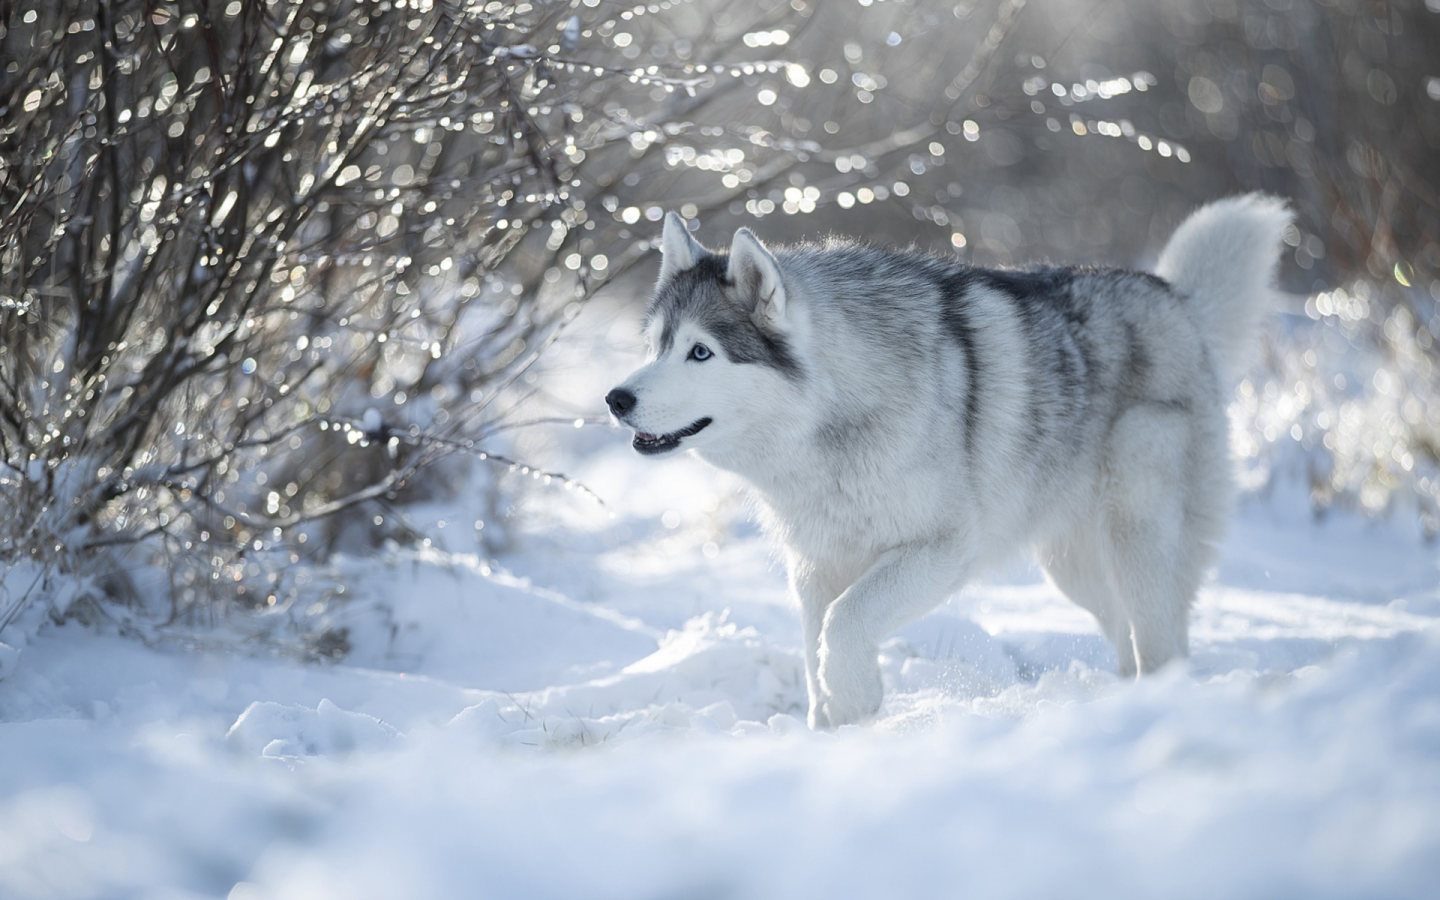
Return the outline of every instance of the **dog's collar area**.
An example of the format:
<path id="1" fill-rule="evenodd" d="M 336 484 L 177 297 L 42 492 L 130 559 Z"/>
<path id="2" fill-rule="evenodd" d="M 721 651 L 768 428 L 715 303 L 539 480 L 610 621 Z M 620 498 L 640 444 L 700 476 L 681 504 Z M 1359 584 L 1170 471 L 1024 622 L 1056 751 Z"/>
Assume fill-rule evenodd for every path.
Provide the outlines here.
<path id="1" fill-rule="evenodd" d="M 705 417 L 680 430 L 662 435 L 655 435 L 644 432 L 636 432 L 633 442 L 633 448 L 644 455 L 655 455 L 671 451 L 680 445 L 681 441 L 698 433 L 712 423 L 712 418 Z"/>

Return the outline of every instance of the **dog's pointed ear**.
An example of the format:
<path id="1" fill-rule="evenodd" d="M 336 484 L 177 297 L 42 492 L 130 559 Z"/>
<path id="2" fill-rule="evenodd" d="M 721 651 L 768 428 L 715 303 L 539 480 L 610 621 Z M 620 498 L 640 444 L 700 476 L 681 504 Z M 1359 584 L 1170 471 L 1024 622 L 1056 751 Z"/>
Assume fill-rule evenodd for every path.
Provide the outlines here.
<path id="1" fill-rule="evenodd" d="M 753 303 L 752 316 L 756 323 L 763 327 L 778 328 L 783 321 L 786 303 L 786 294 L 779 266 L 774 257 L 748 229 L 742 227 L 735 233 L 730 252 L 727 275 L 745 297 Z"/>
<path id="2" fill-rule="evenodd" d="M 683 219 L 672 211 L 665 216 L 661 242 L 662 260 L 659 279 L 662 283 L 676 274 L 694 267 L 706 251 L 691 235 Z"/>

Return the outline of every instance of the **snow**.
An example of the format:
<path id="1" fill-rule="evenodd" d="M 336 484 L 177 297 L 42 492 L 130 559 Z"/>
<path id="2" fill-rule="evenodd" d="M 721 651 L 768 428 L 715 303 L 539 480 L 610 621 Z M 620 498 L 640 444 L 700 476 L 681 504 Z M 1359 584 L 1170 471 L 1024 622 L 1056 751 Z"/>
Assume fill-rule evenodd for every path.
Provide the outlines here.
<path id="1" fill-rule="evenodd" d="M 1372 522 L 1340 512 L 1319 520 L 1285 483 L 1243 502 L 1216 576 L 1195 605 L 1190 663 L 1134 684 L 1113 676 L 1114 655 L 1087 614 L 1064 599 L 1025 561 L 985 578 L 901 632 L 881 648 L 887 698 L 878 722 L 825 735 L 807 731 L 798 619 L 785 598 L 784 574 L 727 479 L 691 459 L 639 460 L 619 433 L 601 427 L 531 447 L 605 497 L 609 512 L 571 491 L 533 489 L 508 527 L 512 547 L 492 563 L 469 533 L 473 497 L 410 512 L 435 544 L 335 562 L 356 596 L 335 608 L 352 650 L 342 663 L 314 664 L 248 650 L 241 640 L 143 642 L 101 625 L 45 624 L 0 659 L 0 897 L 211 898 L 697 897 L 1433 897 L 1440 889 L 1440 560 L 1401 519 Z M 561 374 L 562 388 L 609 383 L 593 366 Z"/>

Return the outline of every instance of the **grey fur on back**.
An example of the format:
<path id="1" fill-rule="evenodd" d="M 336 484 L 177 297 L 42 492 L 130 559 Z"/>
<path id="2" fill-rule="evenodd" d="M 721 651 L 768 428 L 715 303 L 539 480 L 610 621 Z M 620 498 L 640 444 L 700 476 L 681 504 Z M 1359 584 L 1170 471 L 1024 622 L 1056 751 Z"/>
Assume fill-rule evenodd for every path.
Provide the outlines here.
<path id="1" fill-rule="evenodd" d="M 1215 373 L 1175 291 L 1156 275 L 1114 268 L 1044 266 L 1024 269 L 986 269 L 932 256 L 832 239 L 827 242 L 774 250 L 795 305 L 809 314 L 811 339 L 835 347 L 864 345 L 863 354 L 797 351 L 794 337 L 770 333 L 754 324 L 725 280 L 725 255 L 713 253 L 657 291 L 648 314 L 661 323 L 662 347 L 682 318 L 700 322 L 739 361 L 772 366 L 792 379 L 821 378 L 836 389 L 823 392 L 825 409 L 810 440 L 844 470 L 861 461 L 869 444 L 885 444 L 923 409 L 923 429 L 937 450 L 955 451 L 954 462 L 982 477 L 1014 477 L 1041 492 L 1064 475 L 1124 409 L 1141 401 L 1189 407 L 1218 388 Z M 1184 355 L 1195 379 L 1157 378 L 1154 360 Z M 1188 333 L 1188 348 L 1175 348 L 1176 327 Z M 1020 514 L 1035 515 L 1029 501 Z"/>

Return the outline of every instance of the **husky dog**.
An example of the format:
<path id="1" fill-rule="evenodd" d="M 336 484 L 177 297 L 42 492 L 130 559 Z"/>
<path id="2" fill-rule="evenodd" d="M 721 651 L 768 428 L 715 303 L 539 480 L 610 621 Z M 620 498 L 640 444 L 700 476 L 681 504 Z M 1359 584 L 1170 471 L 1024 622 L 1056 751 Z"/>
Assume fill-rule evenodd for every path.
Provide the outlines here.
<path id="1" fill-rule="evenodd" d="M 1291 215 L 1279 199 L 1249 194 L 1205 206 L 1179 226 L 1152 274 L 1111 268 L 1057 267 L 991 270 L 931 256 L 840 241 L 769 250 L 747 229 L 737 230 L 727 254 L 705 250 L 672 212 L 664 222 L 661 271 L 646 321 L 651 359 L 605 397 L 613 416 L 635 431 L 633 448 L 649 456 L 686 449 L 750 482 L 766 529 L 780 542 L 803 620 L 810 726 L 823 729 L 867 720 L 883 701 L 877 645 L 889 632 L 935 607 L 969 578 L 1028 543 L 1057 588 L 1095 616 L 1117 653 L 1122 678 L 1152 671 L 1188 654 L 1187 612 L 1224 529 L 1233 494 L 1225 405 L 1249 356 L 1259 318 L 1269 305 L 1279 242 Z"/>

